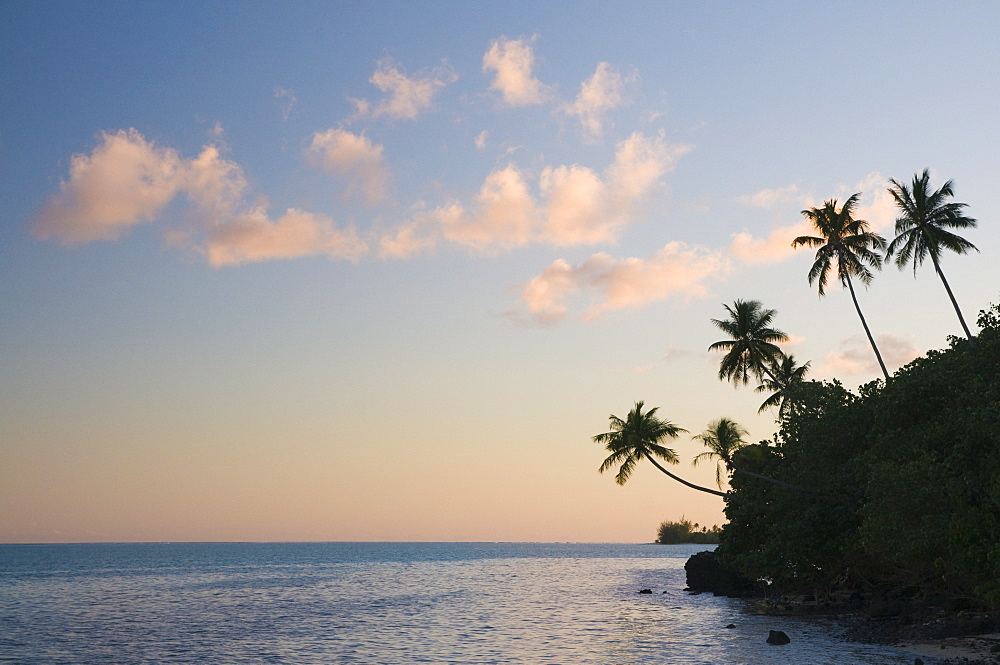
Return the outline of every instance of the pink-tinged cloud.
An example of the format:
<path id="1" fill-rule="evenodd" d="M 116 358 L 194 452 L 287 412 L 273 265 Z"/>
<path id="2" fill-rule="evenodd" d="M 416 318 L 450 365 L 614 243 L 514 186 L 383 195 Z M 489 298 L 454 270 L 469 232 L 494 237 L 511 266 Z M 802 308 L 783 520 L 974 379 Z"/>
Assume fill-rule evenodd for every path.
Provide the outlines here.
<path id="1" fill-rule="evenodd" d="M 856 335 L 842 341 L 837 349 L 829 352 L 822 363 L 815 371 L 816 376 L 828 376 L 835 377 L 866 374 L 881 376 L 881 371 L 873 350 L 866 336 Z M 876 342 L 883 359 L 890 371 L 907 364 L 923 354 L 912 342 L 891 334 L 875 335 Z"/>
<path id="2" fill-rule="evenodd" d="M 434 213 L 444 237 L 453 242 L 484 252 L 521 246 L 531 241 L 535 235 L 540 219 L 536 204 L 522 173 L 512 165 L 487 176 L 480 190 L 473 198 L 472 206 L 467 211 L 459 204 L 453 204 Z"/>
<path id="3" fill-rule="evenodd" d="M 730 255 L 748 265 L 766 265 L 779 263 L 792 257 L 797 251 L 805 253 L 804 249 L 797 250 L 792 247 L 792 241 L 797 237 L 813 233 L 807 222 L 800 222 L 793 225 L 776 228 L 764 239 L 754 238 L 751 234 L 743 232 L 732 235 L 732 242 L 729 248 Z"/>
<path id="4" fill-rule="evenodd" d="M 59 192 L 49 200 L 33 221 L 31 231 L 41 239 L 56 238 L 67 244 L 116 239 L 137 224 L 150 221 L 157 217 L 184 186 L 185 172 L 183 162 L 174 150 L 157 146 L 134 129 L 102 133 L 100 144 L 88 155 L 79 154 L 72 156 L 69 179 L 60 183 Z"/>
<path id="5" fill-rule="evenodd" d="M 457 80 L 457 75 L 450 66 L 444 65 L 432 71 L 424 72 L 420 75 L 409 77 L 396 66 L 391 59 L 387 58 L 377 62 L 377 68 L 369 81 L 388 96 L 374 107 L 365 100 L 354 100 L 357 106 L 359 115 L 369 115 L 373 117 L 385 116 L 398 119 L 413 120 L 422 112 L 432 108 L 434 94 Z"/>
<path id="6" fill-rule="evenodd" d="M 745 231 L 733 235 L 729 251 L 736 258 L 747 265 L 758 265 L 779 263 L 793 256 L 796 252 L 805 253 L 805 249 L 794 250 L 790 245 L 794 238 L 804 235 L 815 235 L 815 229 L 801 215 L 801 210 L 822 205 L 816 198 L 802 194 L 795 184 L 784 187 L 762 190 L 752 195 L 739 197 L 738 201 L 746 205 L 775 210 L 779 209 L 796 216 L 800 221 L 789 225 L 782 225 L 772 229 L 766 238 L 759 238 Z M 892 231 L 897 210 L 885 185 L 885 179 L 877 173 L 872 173 L 853 186 L 839 186 L 835 193 L 821 199 L 837 198 L 838 206 L 854 193 L 861 192 L 854 216 L 869 222 L 873 231 L 885 234 Z"/>
<path id="7" fill-rule="evenodd" d="M 600 138 L 603 134 L 604 118 L 607 112 L 622 105 L 624 101 L 623 90 L 624 78 L 621 73 L 614 71 L 607 62 L 601 62 L 592 76 L 581 84 L 581 89 L 575 100 L 564 107 L 563 111 L 568 115 L 577 117 L 581 123 L 586 137 L 590 139 Z"/>
<path id="8" fill-rule="evenodd" d="M 483 57 L 482 66 L 483 72 L 494 72 L 490 89 L 499 91 L 508 106 L 515 107 L 542 104 L 549 95 L 548 88 L 533 76 L 534 52 L 529 40 L 512 40 L 502 37 L 493 41 Z"/>
<path id="9" fill-rule="evenodd" d="M 596 319 L 609 310 L 635 309 L 673 297 L 685 299 L 705 297 L 708 292 L 706 283 L 729 272 L 729 265 L 720 253 L 671 241 L 649 259 L 634 258 L 616 259 L 605 253 L 595 254 L 576 267 L 561 259 L 556 261 L 523 287 L 513 315 L 524 316 L 538 323 L 553 324 L 567 317 L 570 307 L 568 301 L 586 300 L 590 303 L 582 315 L 583 320 Z"/>
<path id="10" fill-rule="evenodd" d="M 115 239 L 137 224 L 156 221 L 170 203 L 181 197 L 187 200 L 191 209 L 181 226 L 163 230 L 166 245 L 205 255 L 212 265 L 232 265 L 254 261 L 322 255 L 355 261 L 368 249 L 353 229 L 339 229 L 326 217 L 292 209 L 273 222 L 262 207 L 247 208 L 248 186 L 239 164 L 222 158 L 217 146 L 207 145 L 195 158 L 183 159 L 174 150 L 157 146 L 133 129 L 102 134 L 100 144 L 88 155 L 73 156 L 69 178 L 34 220 L 31 229 L 41 239 L 56 238 L 68 244 Z"/>
<path id="11" fill-rule="evenodd" d="M 668 145 L 662 135 L 650 137 L 635 133 L 618 145 L 614 161 L 602 175 L 587 167 L 576 165 L 543 168 L 538 178 L 537 188 L 533 189 L 526 174 L 513 165 L 489 174 L 477 194 L 467 204 L 457 201 L 428 212 L 421 212 L 388 233 L 382 241 L 383 256 L 403 257 L 433 247 L 435 237 L 482 252 L 494 252 L 532 243 L 543 243 L 558 247 L 614 242 L 623 227 L 634 219 L 643 202 L 660 184 L 662 177 L 689 148 Z"/>
<path id="12" fill-rule="evenodd" d="M 353 228 L 338 229 L 328 217 L 290 208 L 280 219 L 271 221 L 264 210 L 254 209 L 234 217 L 214 229 L 206 242 L 207 257 L 213 266 L 233 265 L 266 260 L 299 258 L 306 256 L 325 255 L 331 258 L 344 259 L 356 262 L 368 250 L 365 242 L 360 239 Z"/>
<path id="13" fill-rule="evenodd" d="M 758 207 L 771 209 L 780 204 L 785 204 L 802 201 L 802 197 L 796 185 L 794 184 L 788 186 L 779 188 L 765 189 L 751 195 L 738 197 L 738 201 L 743 204 Z"/>
<path id="14" fill-rule="evenodd" d="M 314 165 L 332 174 L 345 184 L 345 195 L 360 195 L 364 201 L 370 205 L 377 205 L 385 200 L 391 175 L 384 163 L 383 146 L 374 144 L 364 134 L 355 134 L 341 128 L 331 128 L 324 132 L 317 132 L 313 134 L 311 143 L 307 149 L 307 156 Z"/>

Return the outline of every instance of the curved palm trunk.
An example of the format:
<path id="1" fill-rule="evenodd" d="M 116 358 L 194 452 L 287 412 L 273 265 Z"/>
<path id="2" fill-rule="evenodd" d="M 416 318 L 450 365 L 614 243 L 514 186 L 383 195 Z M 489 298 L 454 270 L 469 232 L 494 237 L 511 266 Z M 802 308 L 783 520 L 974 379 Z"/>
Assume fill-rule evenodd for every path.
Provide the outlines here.
<path id="1" fill-rule="evenodd" d="M 888 383 L 890 378 L 880 353 L 861 310 L 849 275 L 845 275 L 845 280 L 849 288 L 857 312 L 860 318 L 869 341 L 872 347 L 885 378 Z"/>
<path id="2" fill-rule="evenodd" d="M 645 457 L 659 470 L 673 479 L 691 488 L 704 492 L 719 496 L 724 498 L 729 495 L 726 493 L 699 486 L 689 482 L 671 473 L 656 461 L 652 456 L 645 454 Z"/>
<path id="3" fill-rule="evenodd" d="M 815 490 L 799 486 L 764 475 L 742 469 L 736 466 L 732 466 L 733 471 L 739 473 L 781 486 L 787 488 L 805 492 L 814 492 Z"/>
<path id="4" fill-rule="evenodd" d="M 953 305 L 959 320 L 966 335 L 974 347 L 976 341 L 965 321 L 956 299 L 941 269 L 937 259 L 932 252 L 931 256 L 935 269 L 941 280 Z"/>

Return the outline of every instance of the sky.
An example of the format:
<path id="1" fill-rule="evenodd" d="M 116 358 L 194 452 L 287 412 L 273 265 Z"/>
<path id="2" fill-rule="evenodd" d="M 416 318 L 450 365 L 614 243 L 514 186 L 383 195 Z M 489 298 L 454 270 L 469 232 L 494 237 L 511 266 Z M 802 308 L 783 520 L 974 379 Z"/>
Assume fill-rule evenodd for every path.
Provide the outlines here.
<path id="1" fill-rule="evenodd" d="M 813 253 L 790 248 L 791 239 L 809 231 L 800 211 L 861 192 L 857 215 L 891 240 L 896 212 L 886 186 L 929 168 L 933 188 L 953 179 L 956 199 L 980 225 L 964 234 L 981 252 L 946 256 L 942 266 L 969 321 L 1000 296 L 1000 122 L 1000 5 L 990 2 L 842 2 L 404 3 L 328 2 L 108 3 L 11 0 L 0 9 L 0 542 L 179 541 L 543 541 L 650 542 L 664 519 L 722 524 L 722 499 L 685 488 L 644 464 L 624 487 L 597 470 L 607 453 L 590 439 L 641 400 L 688 433 L 669 443 L 682 460 L 672 471 L 695 483 L 714 486 L 714 467 L 690 463 L 703 448 L 691 438 L 721 416 L 744 424 L 754 442 L 774 437 L 774 413 L 757 414 L 763 395 L 717 380 L 719 357 L 706 349 L 724 336 L 712 324 L 735 299 L 754 299 L 777 311 L 774 325 L 790 335 L 783 350 L 812 365 L 809 377 L 858 386 L 881 376 L 848 293 L 835 284 L 822 299 L 806 279 Z M 891 372 L 963 331 L 930 265 L 915 272 L 888 265 L 858 298 Z"/>

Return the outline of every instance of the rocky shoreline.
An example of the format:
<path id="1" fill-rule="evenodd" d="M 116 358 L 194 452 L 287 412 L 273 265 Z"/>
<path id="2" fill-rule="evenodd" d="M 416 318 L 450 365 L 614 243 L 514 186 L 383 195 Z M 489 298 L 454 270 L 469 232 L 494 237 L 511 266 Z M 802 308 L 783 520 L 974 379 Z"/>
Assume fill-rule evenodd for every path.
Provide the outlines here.
<path id="1" fill-rule="evenodd" d="M 751 612 L 776 616 L 810 616 L 831 618 L 850 626 L 843 636 L 848 641 L 891 645 L 915 653 L 915 663 L 932 662 L 941 665 L 1000 665 L 1000 612 L 982 610 L 954 600 L 907 598 L 904 592 L 832 593 L 821 599 L 812 594 L 776 595 L 764 584 L 742 578 L 719 564 L 714 551 L 707 551 L 694 554 L 685 565 L 689 594 L 708 593 L 748 600 Z"/>

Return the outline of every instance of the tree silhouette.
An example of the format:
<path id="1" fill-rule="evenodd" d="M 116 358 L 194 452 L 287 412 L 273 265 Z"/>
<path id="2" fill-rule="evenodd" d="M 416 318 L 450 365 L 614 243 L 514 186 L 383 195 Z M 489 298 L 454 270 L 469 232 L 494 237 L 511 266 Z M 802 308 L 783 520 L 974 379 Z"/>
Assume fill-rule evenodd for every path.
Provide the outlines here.
<path id="1" fill-rule="evenodd" d="M 835 270 L 838 278 L 850 291 L 855 307 L 885 378 L 889 381 L 889 374 L 859 305 L 851 277 L 856 276 L 866 287 L 873 279 L 873 274 L 869 267 L 879 269 L 882 264 L 882 256 L 877 250 L 884 249 L 886 242 L 879 234 L 869 230 L 868 221 L 853 218 L 853 212 L 861 193 L 855 193 L 845 201 L 838 211 L 836 198 L 826 201 L 823 207 L 803 210 L 802 214 L 812 223 L 817 236 L 798 236 L 792 243 L 793 247 L 807 246 L 817 248 L 814 262 L 808 274 L 809 284 L 818 283 L 818 293 L 822 297 L 831 272 Z"/>
<path id="2" fill-rule="evenodd" d="M 604 445 L 610 454 L 604 461 L 599 469 L 601 473 L 620 465 L 615 480 L 620 485 L 624 485 L 634 470 L 639 460 L 646 458 L 659 470 L 676 481 L 697 490 L 724 497 L 725 493 L 695 485 L 667 471 L 655 458 L 661 459 L 671 464 L 678 464 L 679 460 L 675 451 L 660 444 L 666 438 L 676 438 L 680 433 L 688 431 L 668 421 L 655 417 L 658 407 L 654 407 L 643 413 L 644 401 L 638 401 L 624 420 L 611 413 L 610 418 L 610 431 L 594 436 L 593 441 Z"/>
<path id="3" fill-rule="evenodd" d="M 965 321 L 960 308 L 940 265 L 942 251 L 949 250 L 961 255 L 973 250 L 978 251 L 975 245 L 949 230 L 975 228 L 978 221 L 963 214 L 966 204 L 947 201 L 953 196 L 953 181 L 949 180 L 938 190 L 931 192 L 929 185 L 929 172 L 926 168 L 922 174 L 914 175 L 911 188 L 892 179 L 889 191 L 901 212 L 895 223 L 896 236 L 886 249 L 886 262 L 895 253 L 895 262 L 901 270 L 908 263 L 912 263 L 914 274 L 923 261 L 929 256 L 947 292 L 967 338 L 975 345 L 975 339 Z"/>
<path id="4" fill-rule="evenodd" d="M 777 381 L 767 366 L 782 354 L 776 343 L 786 341 L 788 337 L 784 332 L 770 327 L 776 311 L 772 309 L 764 309 L 761 303 L 755 300 L 736 300 L 733 306 L 723 305 L 730 317 L 723 319 L 710 319 L 714 325 L 727 334 L 730 338 L 713 343 L 708 347 L 709 351 L 726 351 L 721 361 L 718 375 L 719 379 L 731 381 L 735 386 L 748 383 L 751 376 L 758 378 L 768 376 Z"/>

